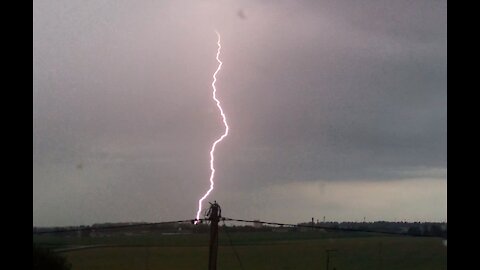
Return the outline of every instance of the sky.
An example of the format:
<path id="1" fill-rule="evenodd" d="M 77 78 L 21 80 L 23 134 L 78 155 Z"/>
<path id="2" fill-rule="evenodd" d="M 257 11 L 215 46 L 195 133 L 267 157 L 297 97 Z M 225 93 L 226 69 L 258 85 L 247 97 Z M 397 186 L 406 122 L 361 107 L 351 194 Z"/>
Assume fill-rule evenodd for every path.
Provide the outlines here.
<path id="1" fill-rule="evenodd" d="M 447 221 L 447 0 L 301 0 L 297 1 L 247 0 L 158 1 L 94 0 L 45 0 L 34 2 L 33 19 L 33 226 L 84 225 L 103 222 L 164 221 L 195 218 L 198 200 L 209 188 L 209 153 L 211 145 L 225 130 L 211 94 L 212 76 L 216 69 L 217 29 L 222 39 L 222 69 L 217 75 L 217 95 L 227 116 L 231 132 L 217 147 L 215 153 L 215 189 L 206 201 L 217 200 L 225 217 L 295 223 L 315 219 L 335 221 L 426 221 Z"/>

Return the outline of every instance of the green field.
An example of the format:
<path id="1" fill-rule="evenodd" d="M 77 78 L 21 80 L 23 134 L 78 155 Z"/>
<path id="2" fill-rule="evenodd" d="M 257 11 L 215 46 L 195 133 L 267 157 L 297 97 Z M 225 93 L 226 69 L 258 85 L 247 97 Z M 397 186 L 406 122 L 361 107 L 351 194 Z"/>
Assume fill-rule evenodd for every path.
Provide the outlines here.
<path id="1" fill-rule="evenodd" d="M 447 247 L 442 244 L 442 240 L 437 238 L 381 236 L 350 234 L 336 234 L 316 232 L 293 232 L 283 233 L 261 232 L 230 233 L 233 245 L 229 242 L 226 233 L 220 233 L 220 242 L 218 254 L 218 269 L 242 269 L 240 263 L 235 254 L 235 250 L 244 269 L 326 269 L 326 249 L 337 249 L 330 256 L 330 269 L 392 269 L 447 269 Z M 49 236 L 35 236 L 35 242 L 57 248 L 87 245 L 112 245 L 109 246 L 61 252 L 72 264 L 74 270 L 89 269 L 208 269 L 208 234 L 174 235 L 164 235 L 152 233 L 147 235 L 94 238 L 68 238 Z"/>

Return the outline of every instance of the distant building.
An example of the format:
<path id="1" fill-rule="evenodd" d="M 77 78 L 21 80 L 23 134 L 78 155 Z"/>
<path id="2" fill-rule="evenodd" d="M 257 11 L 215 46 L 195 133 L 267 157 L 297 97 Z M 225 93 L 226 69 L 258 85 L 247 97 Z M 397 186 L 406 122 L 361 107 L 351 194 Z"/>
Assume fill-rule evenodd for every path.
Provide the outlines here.
<path id="1" fill-rule="evenodd" d="M 260 220 L 254 220 L 253 225 L 254 228 L 262 228 L 262 222 L 261 224 Z"/>

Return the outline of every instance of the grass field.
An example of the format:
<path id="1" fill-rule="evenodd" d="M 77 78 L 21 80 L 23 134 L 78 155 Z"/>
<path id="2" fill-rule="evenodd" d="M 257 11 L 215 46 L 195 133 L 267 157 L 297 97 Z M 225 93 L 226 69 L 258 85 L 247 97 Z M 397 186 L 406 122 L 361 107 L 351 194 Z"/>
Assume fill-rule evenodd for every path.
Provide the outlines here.
<path id="1" fill-rule="evenodd" d="M 249 233 L 229 233 L 234 246 L 230 246 L 226 233 L 220 233 L 220 244 L 218 254 L 218 269 L 326 269 L 326 249 L 337 249 L 330 256 L 330 269 L 392 269 L 447 269 L 447 249 L 439 238 L 376 236 L 352 234 L 336 234 L 313 232 L 292 232 L 286 233 L 253 232 Z M 36 237 L 35 241 L 58 248 L 79 245 L 107 244 L 112 246 L 61 252 L 72 264 L 74 270 L 89 269 L 208 269 L 208 234 L 176 235 L 151 234 L 142 236 L 94 238 L 74 238 L 66 239 L 61 237 L 45 236 Z M 235 250 L 238 255 L 240 263 L 235 254 Z"/>

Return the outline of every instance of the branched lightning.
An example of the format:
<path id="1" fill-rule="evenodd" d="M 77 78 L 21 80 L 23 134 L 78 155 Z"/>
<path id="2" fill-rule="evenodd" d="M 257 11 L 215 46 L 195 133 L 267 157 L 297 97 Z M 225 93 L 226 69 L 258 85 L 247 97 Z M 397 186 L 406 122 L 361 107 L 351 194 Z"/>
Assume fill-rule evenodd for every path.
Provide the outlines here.
<path id="1" fill-rule="evenodd" d="M 219 63 L 217 68 L 213 75 L 213 81 L 211 85 L 213 89 L 213 93 L 212 95 L 213 99 L 216 103 L 222 117 L 224 126 L 225 126 L 225 131 L 212 145 L 210 153 L 210 168 L 211 172 L 210 179 L 210 187 L 203 197 L 199 200 L 198 205 L 198 209 L 196 219 L 199 220 L 200 214 L 202 207 L 202 202 L 210 193 L 214 187 L 214 181 L 213 181 L 215 173 L 214 162 L 214 153 L 216 145 L 220 142 L 227 136 L 229 131 L 229 127 L 227 123 L 226 116 L 221 106 L 219 101 L 216 96 L 216 89 L 215 84 L 217 80 L 216 76 L 220 70 L 223 63 L 219 58 L 220 53 L 221 49 L 221 42 L 220 44 L 221 39 L 220 34 L 215 30 L 218 40 L 217 42 L 218 48 L 216 56 L 216 59 Z"/>

